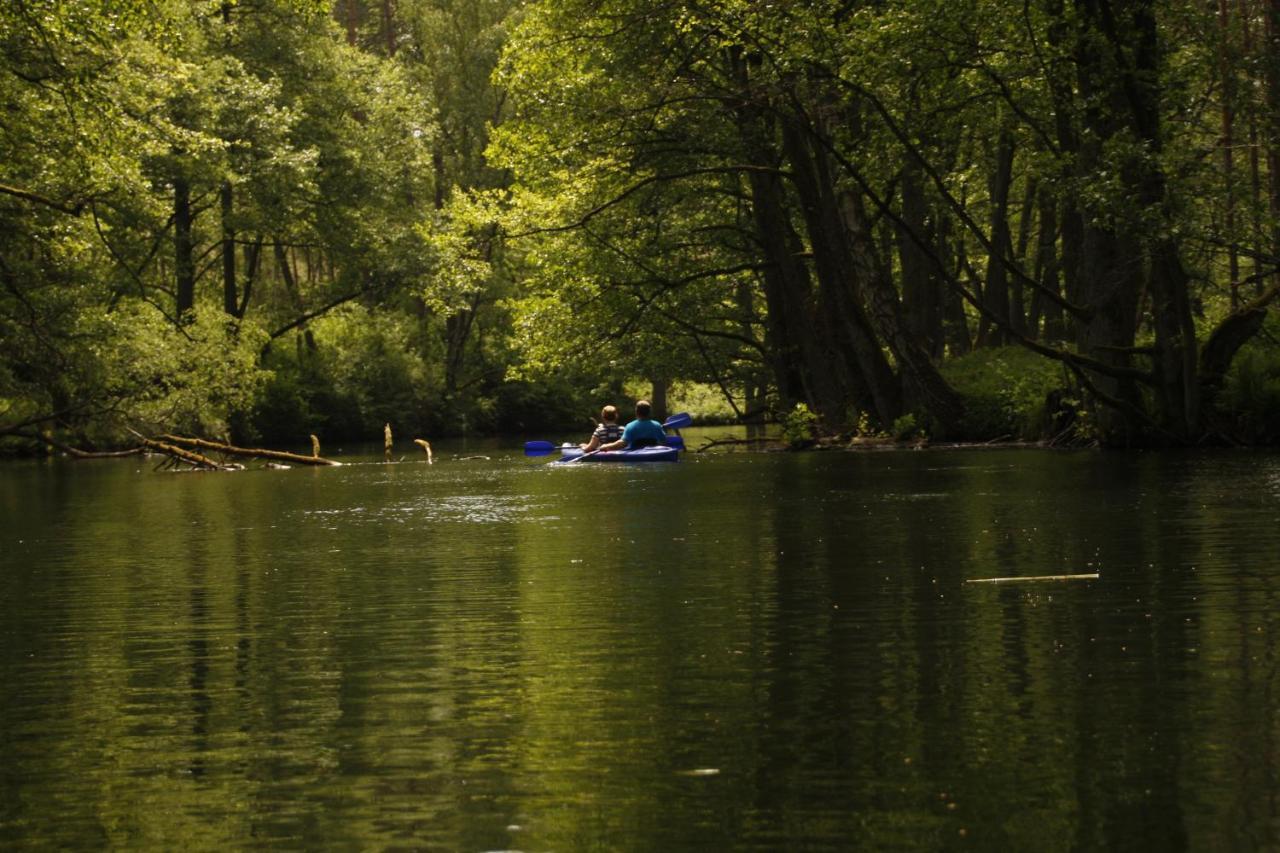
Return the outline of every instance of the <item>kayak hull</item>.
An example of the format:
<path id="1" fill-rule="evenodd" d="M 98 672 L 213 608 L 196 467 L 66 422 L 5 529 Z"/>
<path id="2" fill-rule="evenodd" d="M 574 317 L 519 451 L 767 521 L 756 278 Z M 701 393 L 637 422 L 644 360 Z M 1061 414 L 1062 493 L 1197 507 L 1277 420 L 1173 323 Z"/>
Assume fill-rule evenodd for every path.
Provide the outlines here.
<path id="1" fill-rule="evenodd" d="M 679 448 L 667 446 L 654 446 L 629 450 L 603 451 L 585 455 L 577 446 L 561 448 L 561 463 L 573 461 L 582 458 L 583 463 L 599 462 L 604 463 L 611 462 L 615 463 L 622 462 L 638 463 L 643 462 L 677 462 L 679 457 Z"/>

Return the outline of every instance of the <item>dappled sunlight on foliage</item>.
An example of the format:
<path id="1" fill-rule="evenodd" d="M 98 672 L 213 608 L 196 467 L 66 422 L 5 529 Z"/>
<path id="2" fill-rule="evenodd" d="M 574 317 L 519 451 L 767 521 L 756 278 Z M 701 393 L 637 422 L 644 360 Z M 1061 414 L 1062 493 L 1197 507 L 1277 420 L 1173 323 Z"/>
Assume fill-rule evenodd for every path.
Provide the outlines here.
<path id="1" fill-rule="evenodd" d="M 1070 381 L 1063 368 L 1020 347 L 1005 347 L 997 349 L 985 349 L 948 361 L 944 366 L 943 373 L 966 400 L 968 437 L 978 439 L 1002 436 L 1021 439 L 1038 437 L 1043 434 L 1046 418 L 1054 414 L 1046 409 L 1054 404 L 1054 397 L 1070 387 Z"/>
<path id="2" fill-rule="evenodd" d="M 132 306 L 132 310 L 114 312 L 95 322 L 94 334 L 109 342 L 98 350 L 104 374 L 118 382 L 112 390 L 127 402 L 118 413 L 123 421 L 150 430 L 172 429 L 200 434 L 224 435 L 232 414 L 247 409 L 271 374 L 259 364 L 258 355 L 266 339 L 264 331 L 250 324 L 238 325 L 213 312 L 202 312 L 194 322 L 176 329 L 147 306 Z"/>

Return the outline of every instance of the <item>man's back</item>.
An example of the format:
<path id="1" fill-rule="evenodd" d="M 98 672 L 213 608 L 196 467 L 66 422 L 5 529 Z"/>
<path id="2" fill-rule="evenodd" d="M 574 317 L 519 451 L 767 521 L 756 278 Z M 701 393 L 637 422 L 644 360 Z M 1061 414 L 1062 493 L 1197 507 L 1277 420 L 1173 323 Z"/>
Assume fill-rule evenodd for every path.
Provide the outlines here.
<path id="1" fill-rule="evenodd" d="M 636 448 L 663 444 L 665 440 L 665 433 L 660 423 L 650 419 L 638 419 L 628 423 L 622 435 L 627 447 L 632 449 Z"/>

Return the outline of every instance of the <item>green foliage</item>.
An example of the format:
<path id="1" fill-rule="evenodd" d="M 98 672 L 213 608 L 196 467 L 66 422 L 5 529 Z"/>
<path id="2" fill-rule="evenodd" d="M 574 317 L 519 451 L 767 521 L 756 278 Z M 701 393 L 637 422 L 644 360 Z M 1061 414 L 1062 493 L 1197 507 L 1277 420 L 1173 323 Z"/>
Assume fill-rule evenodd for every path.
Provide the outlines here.
<path id="1" fill-rule="evenodd" d="M 818 411 L 830 427 L 847 401 L 866 409 L 897 394 L 877 384 L 882 352 L 901 374 L 929 374 L 888 325 L 900 314 L 909 333 L 936 335 L 965 323 L 940 298 L 941 278 L 911 275 L 892 223 L 910 219 L 975 302 L 1025 318 L 1045 309 L 1022 284 L 998 285 L 990 255 L 1000 219 L 1020 270 L 1060 277 L 1071 248 L 1088 281 L 1074 331 L 1148 311 L 1151 317 L 1077 336 L 1101 353 L 1118 353 L 1172 325 L 1168 305 L 1198 304 L 1196 337 L 1230 312 L 1225 253 L 1185 247 L 1236 245 L 1243 222 L 1262 235 L 1276 227 L 1264 195 L 1246 193 L 1248 157 L 1219 161 L 1223 115 L 1256 124 L 1269 92 L 1264 40 L 1246 45 L 1242 27 L 1217 27 L 1212 7 L 1181 3 L 1118 9 L 1114 37 L 1157 36 L 1168 49 L 1127 55 L 1135 73 L 1121 74 L 1088 5 L 1029 4 L 1016 16 L 995 0 L 666 5 L 630 0 L 404 0 L 333 5 L 320 0 L 53 2 L 0 2 L 0 288 L 0 434 L 54 424 L 78 437 L 106 441 L 128 427 L 241 432 L 295 444 L 308 434 L 376 438 L 387 421 L 400 433 L 539 429 L 580 420 L 626 379 L 671 381 L 669 405 L 709 419 L 734 417 L 718 390 L 813 397 L 782 417 L 797 442 L 811 439 Z M 969 406 L 963 437 L 1038 436 L 1074 419 L 1076 434 L 1106 434 L 1105 411 L 1072 389 L 1058 365 L 1023 350 L 980 350 L 943 367 Z M 1257 441 L 1275 438 L 1272 354 L 1259 348 L 1239 357 L 1217 404 L 1236 431 Z M 860 324 L 840 293 L 869 269 L 900 275 L 883 293 L 854 288 L 874 311 Z M 1193 267 L 1186 300 L 1156 299 L 1153 275 Z M 881 225 L 845 259 L 827 243 L 859 231 L 859 204 Z M 937 431 L 927 412 L 911 413 L 888 427 L 898 439 Z M 1151 389 L 1183 387 L 1165 375 L 1138 390 L 1148 409 L 1184 408 Z M 175 294 L 187 301 L 190 269 L 195 269 L 194 322 L 176 326 Z M 1011 178 L 998 178 L 990 150 L 1012 155 Z M 922 166 L 911 204 L 903 163 Z M 1155 359 L 1157 374 L 1180 359 Z"/>
<path id="2" fill-rule="evenodd" d="M 1217 401 L 1218 415 L 1228 423 L 1234 439 L 1248 443 L 1269 444 L 1280 444 L 1280 349 L 1256 344 L 1245 348 L 1235 357 Z"/>
<path id="3" fill-rule="evenodd" d="M 364 431 L 359 399 L 338 389 L 325 360 L 300 348 L 276 346 L 265 360 L 272 372 L 271 378 L 262 388 L 252 407 L 233 424 L 237 440 L 280 446 L 305 446 L 309 435 L 314 434 L 326 440 L 354 439 L 375 440 L 376 434 Z"/>
<path id="4" fill-rule="evenodd" d="M 882 439 L 888 437 L 889 434 L 877 428 L 870 413 L 863 411 L 859 411 L 853 420 L 854 422 L 853 432 L 856 437 L 863 438 Z"/>
<path id="5" fill-rule="evenodd" d="M 581 430 L 585 441 L 602 404 L 592 395 L 582 390 L 591 386 L 586 380 L 568 373 L 546 375 L 526 380 L 503 382 L 494 392 L 495 418 L 491 426 L 502 433 L 534 435 L 559 430 Z"/>
<path id="6" fill-rule="evenodd" d="M 702 36 L 680 27 L 687 21 L 678 9 L 626 3 L 607 13 L 589 3 L 531 4 L 522 16 L 498 70 L 498 80 L 512 91 L 512 118 L 494 132 L 488 154 L 490 162 L 510 169 L 519 177 L 503 200 L 502 225 L 519 257 L 517 298 L 511 300 L 517 345 L 526 369 L 546 371 L 591 360 L 624 375 L 708 382 L 759 370 L 761 357 L 752 347 L 762 336 L 753 299 L 747 238 L 738 225 L 743 215 L 741 178 L 729 164 L 742 161 L 732 144 L 732 126 L 696 77 L 707 69 L 702 50 L 687 52 Z M 698 69 L 680 68 L 681 56 L 689 58 Z M 617 29 L 618 19 L 634 24 Z"/>
<path id="7" fill-rule="evenodd" d="M 670 413 L 688 412 L 695 416 L 699 425 L 729 424 L 737 422 L 737 415 L 725 399 L 723 392 L 717 385 L 697 382 L 677 382 L 672 385 L 668 392 L 668 409 Z"/>
<path id="8" fill-rule="evenodd" d="M 964 398 L 966 409 L 965 434 L 959 438 L 982 440 L 998 437 L 1019 438 L 1039 438 L 1048 420 L 1057 414 L 1051 410 L 1068 386 L 1061 366 L 1020 347 L 1011 347 L 979 349 L 965 356 L 948 360 L 942 367 L 943 375 Z"/>
<path id="9" fill-rule="evenodd" d="M 797 403 L 793 410 L 783 417 L 781 425 L 783 439 L 793 447 L 800 447 L 810 444 L 814 441 L 819 423 L 818 417 L 805 403 Z"/>
<path id="10" fill-rule="evenodd" d="M 914 439 L 927 437 L 924 431 L 917 422 L 916 416 L 910 412 L 895 419 L 890 430 L 890 435 L 897 441 L 909 441 Z"/>
<path id="11" fill-rule="evenodd" d="M 270 376 L 259 364 L 258 355 L 266 339 L 265 333 L 249 324 L 239 325 L 211 311 L 201 313 L 194 322 L 178 329 L 148 307 L 133 304 L 102 317 L 86 316 L 87 336 L 94 340 L 103 382 L 122 402 L 116 418 L 153 431 L 171 429 L 205 435 L 224 435 L 233 413 L 247 409 Z"/>
<path id="12" fill-rule="evenodd" d="M 326 440 L 349 439 L 377 440 L 388 422 L 396 434 L 437 435 L 440 424 L 431 414 L 431 402 L 440 399 L 439 376 L 431 372 L 415 341 L 415 331 L 409 318 L 350 305 L 318 320 L 310 329 L 318 347 L 312 351 L 300 335 L 293 347 L 274 346 L 269 362 L 276 368 L 276 380 L 264 387 L 244 428 L 248 434 L 261 436 L 266 440 L 293 443 L 304 442 L 311 432 Z"/>
<path id="13" fill-rule="evenodd" d="M 83 440 L 120 441 L 123 427 L 221 433 L 232 420 L 239 432 L 302 441 L 309 430 L 364 435 L 371 426 L 422 424 L 445 408 L 438 368 L 441 351 L 421 337 L 443 332 L 443 315 L 457 311 L 455 260 L 433 241 L 430 225 L 437 195 L 435 83 L 449 83 L 445 60 L 425 85 L 412 66 L 348 46 L 324 4 L 311 0 L 256 0 L 252 4 L 156 0 L 149 3 L 0 3 L 0 92 L 8 106 L 0 140 L 0 432 L 54 423 Z M 260 364 L 266 330 L 286 328 L 356 294 L 369 294 L 364 332 L 313 321 L 320 348 L 304 357 L 289 352 L 282 338 Z M 174 324 L 175 185 L 190 186 L 191 244 L 196 274 L 196 319 L 180 329 Z M 223 311 L 222 240 L 236 241 L 234 305 L 243 318 L 229 323 Z M 480 383 L 473 394 L 449 401 L 453 408 L 482 412 L 493 403 Z M 415 293 L 442 315 L 420 318 L 406 294 Z M 488 69 L 470 65 L 468 86 L 487 86 Z M 459 371 L 481 350 L 462 341 Z M 466 34 L 448 22 L 463 9 L 444 14 L 437 29 Z M 407 21 L 426 4 L 398 3 Z M 484 139 L 472 139 L 467 153 L 474 158 Z M 485 13 L 504 16 L 505 3 Z"/>

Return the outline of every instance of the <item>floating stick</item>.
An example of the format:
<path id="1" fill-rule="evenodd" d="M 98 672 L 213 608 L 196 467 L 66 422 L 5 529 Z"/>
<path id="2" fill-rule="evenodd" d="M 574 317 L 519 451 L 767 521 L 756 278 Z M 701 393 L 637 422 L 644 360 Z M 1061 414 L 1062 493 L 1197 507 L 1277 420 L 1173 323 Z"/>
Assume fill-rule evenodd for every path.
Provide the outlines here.
<path id="1" fill-rule="evenodd" d="M 973 579 L 967 579 L 964 583 L 999 583 L 1076 580 L 1091 580 L 1100 578 L 1099 573 L 1089 573 L 1085 574 L 1075 574 L 1017 577 L 1004 577 Z"/>

